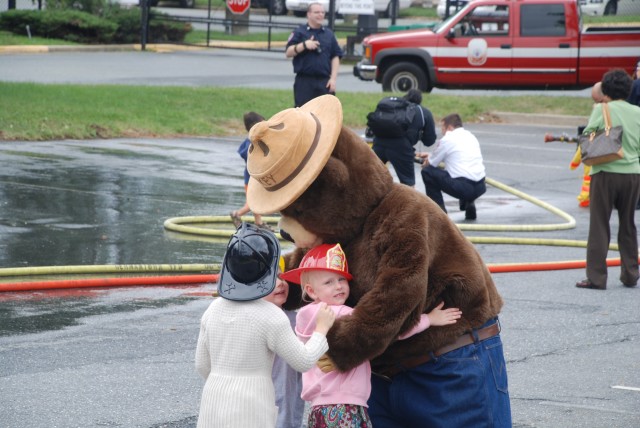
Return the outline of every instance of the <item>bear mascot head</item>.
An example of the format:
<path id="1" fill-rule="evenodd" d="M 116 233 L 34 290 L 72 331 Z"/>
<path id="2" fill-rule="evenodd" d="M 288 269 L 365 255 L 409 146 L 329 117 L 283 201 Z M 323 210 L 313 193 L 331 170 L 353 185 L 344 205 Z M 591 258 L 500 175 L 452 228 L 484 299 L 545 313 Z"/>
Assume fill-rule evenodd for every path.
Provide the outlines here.
<path id="1" fill-rule="evenodd" d="M 296 249 L 285 256 L 287 269 L 296 268 L 307 250 L 323 243 L 340 243 L 347 257 L 351 273 L 349 305 L 355 308 L 351 316 L 338 319 L 328 334 L 329 356 L 339 371 L 346 371 L 370 359 L 374 373 L 419 358 L 453 343 L 462 336 L 497 316 L 503 304 L 488 270 L 475 248 L 441 209 L 427 197 L 413 188 L 394 182 L 387 168 L 360 137 L 342 125 L 342 107 L 336 96 L 326 95 L 314 99 L 300 108 L 287 109 L 256 125 L 250 130 L 248 203 L 254 213 L 281 213 L 280 233 L 295 243 Z M 456 324 L 429 329 L 406 340 L 397 340 L 398 336 L 418 323 L 421 314 L 429 312 L 440 303 L 461 309 L 462 317 Z M 299 293 L 292 292 L 290 303 L 300 305 Z"/>

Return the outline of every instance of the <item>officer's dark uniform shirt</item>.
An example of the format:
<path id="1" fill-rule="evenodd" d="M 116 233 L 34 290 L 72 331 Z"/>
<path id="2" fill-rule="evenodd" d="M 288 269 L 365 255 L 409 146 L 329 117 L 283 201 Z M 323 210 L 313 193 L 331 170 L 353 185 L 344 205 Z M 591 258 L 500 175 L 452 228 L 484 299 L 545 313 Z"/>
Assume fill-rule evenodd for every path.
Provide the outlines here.
<path id="1" fill-rule="evenodd" d="M 287 43 L 287 47 L 309 40 L 313 35 L 313 39 L 320 42 L 320 49 L 313 51 L 308 50 L 300 52 L 293 58 L 294 73 L 300 75 L 314 77 L 324 77 L 329 78 L 331 75 L 331 60 L 336 56 L 340 58 L 344 55 L 342 50 L 338 44 L 333 32 L 330 29 L 323 26 L 318 29 L 314 29 L 304 23 L 292 32 Z"/>

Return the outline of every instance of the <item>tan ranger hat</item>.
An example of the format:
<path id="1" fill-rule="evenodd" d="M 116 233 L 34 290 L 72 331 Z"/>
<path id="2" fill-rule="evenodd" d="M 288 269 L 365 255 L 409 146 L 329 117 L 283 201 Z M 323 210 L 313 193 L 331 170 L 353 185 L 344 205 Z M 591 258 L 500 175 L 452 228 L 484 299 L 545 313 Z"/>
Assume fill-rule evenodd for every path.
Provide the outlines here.
<path id="1" fill-rule="evenodd" d="M 342 107 L 338 98 L 332 95 L 323 95 L 312 100 L 298 108 L 287 109 L 276 114 L 269 119 L 253 126 L 248 134 L 251 144 L 248 151 L 247 168 L 251 177 L 248 185 L 247 199 L 252 212 L 259 214 L 275 213 L 287 207 L 303 193 L 317 177 L 329 158 L 337 141 L 342 125 Z"/>

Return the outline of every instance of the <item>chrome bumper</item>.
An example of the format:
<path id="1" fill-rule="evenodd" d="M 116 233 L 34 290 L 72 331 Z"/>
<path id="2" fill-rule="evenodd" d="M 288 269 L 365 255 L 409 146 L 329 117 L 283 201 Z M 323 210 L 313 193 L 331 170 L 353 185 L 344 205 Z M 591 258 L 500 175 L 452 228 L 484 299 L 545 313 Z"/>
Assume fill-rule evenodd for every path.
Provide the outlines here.
<path id="1" fill-rule="evenodd" d="M 358 77 L 359 79 L 367 81 L 371 81 L 375 79 L 377 67 L 376 65 L 372 65 L 364 61 L 364 60 L 359 62 L 354 66 L 353 71 L 354 76 Z"/>

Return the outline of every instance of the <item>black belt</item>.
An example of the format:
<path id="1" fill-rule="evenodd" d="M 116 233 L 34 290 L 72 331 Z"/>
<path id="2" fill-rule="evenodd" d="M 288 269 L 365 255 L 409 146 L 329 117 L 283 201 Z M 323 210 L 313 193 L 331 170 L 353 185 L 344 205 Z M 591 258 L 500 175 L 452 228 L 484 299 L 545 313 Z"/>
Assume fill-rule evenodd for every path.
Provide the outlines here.
<path id="1" fill-rule="evenodd" d="M 298 74 L 300 73 L 296 74 L 296 77 L 300 77 L 305 78 L 314 79 L 318 80 L 323 79 L 329 79 L 329 76 L 310 75 L 306 74 Z"/>

